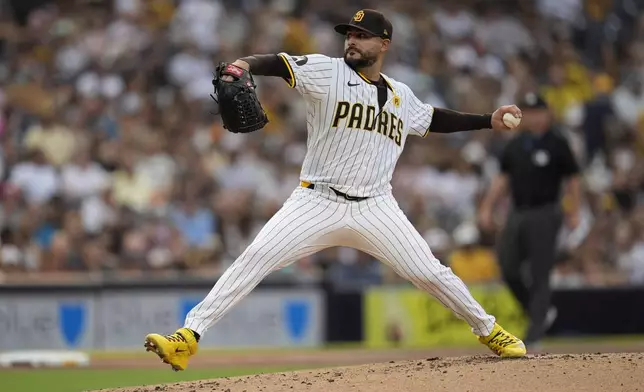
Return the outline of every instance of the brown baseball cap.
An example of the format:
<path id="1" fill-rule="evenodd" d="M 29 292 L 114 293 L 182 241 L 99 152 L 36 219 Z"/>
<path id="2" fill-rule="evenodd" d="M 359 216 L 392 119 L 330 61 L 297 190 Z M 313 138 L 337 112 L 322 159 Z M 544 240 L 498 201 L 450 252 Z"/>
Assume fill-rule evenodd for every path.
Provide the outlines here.
<path id="1" fill-rule="evenodd" d="M 364 9 L 355 13 L 350 22 L 343 24 L 339 24 L 334 27 L 335 31 L 345 36 L 349 30 L 354 29 L 363 31 L 375 36 L 385 39 L 392 39 L 393 29 L 391 22 L 380 12 L 372 9 Z"/>

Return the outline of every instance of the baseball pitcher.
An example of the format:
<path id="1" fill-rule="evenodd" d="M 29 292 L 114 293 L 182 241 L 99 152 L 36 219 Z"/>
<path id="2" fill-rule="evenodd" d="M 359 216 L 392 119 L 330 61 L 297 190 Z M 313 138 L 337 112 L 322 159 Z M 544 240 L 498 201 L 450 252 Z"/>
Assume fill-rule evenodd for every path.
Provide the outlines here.
<path id="1" fill-rule="evenodd" d="M 468 324 L 477 339 L 501 357 L 520 357 L 526 354 L 524 343 L 497 324 L 494 316 L 488 314 L 472 296 L 465 285 L 449 268 L 442 265 L 399 207 L 393 196 L 390 183 L 395 166 L 409 136 L 425 137 L 430 133 L 449 133 L 480 129 L 509 130 L 502 119 L 507 112 L 519 118 L 522 112 L 515 106 L 503 106 L 491 114 L 469 114 L 433 107 L 420 101 L 407 86 L 381 73 L 382 64 L 393 37 L 393 26 L 381 12 L 367 9 L 356 12 L 349 23 L 336 26 L 335 31 L 345 36 L 344 57 L 334 58 L 319 54 L 293 56 L 286 53 L 250 56 L 219 65 L 213 84 L 224 126 L 231 132 L 247 133 L 259 130 L 269 121 L 255 93 L 254 75 L 281 77 L 306 101 L 308 138 L 306 155 L 302 166 L 300 183 L 280 209 L 266 224 L 249 246 L 223 274 L 206 297 L 188 313 L 184 327 L 169 335 L 149 334 L 145 339 L 145 348 L 154 352 L 175 370 L 186 369 L 189 357 L 196 354 L 200 337 L 258 285 L 268 274 L 325 248 L 338 246 L 351 247 L 367 253 L 391 267 L 394 271 L 434 297 Z"/>

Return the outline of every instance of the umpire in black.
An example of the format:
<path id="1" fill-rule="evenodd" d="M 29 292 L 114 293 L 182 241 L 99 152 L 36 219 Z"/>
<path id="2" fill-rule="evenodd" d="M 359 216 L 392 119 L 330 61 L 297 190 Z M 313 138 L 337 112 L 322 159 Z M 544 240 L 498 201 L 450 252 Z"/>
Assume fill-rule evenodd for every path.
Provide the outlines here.
<path id="1" fill-rule="evenodd" d="M 512 202 L 511 209 L 498 240 L 497 255 L 503 278 L 529 318 L 529 326 L 523 339 L 527 346 L 533 346 L 541 340 L 556 316 L 556 309 L 551 307 L 550 273 L 555 263 L 558 234 L 564 222 L 573 228 L 579 224 L 580 190 L 579 167 L 567 141 L 555 128 L 550 110 L 544 100 L 536 94 L 528 93 L 518 105 L 522 111 L 522 118 L 518 134 L 507 143 L 500 156 L 500 173 L 493 181 L 480 206 L 479 215 L 480 224 L 484 230 L 492 230 L 494 225 L 493 212 L 496 203 L 509 189 Z M 561 197 L 565 190 L 567 194 L 565 214 Z"/>

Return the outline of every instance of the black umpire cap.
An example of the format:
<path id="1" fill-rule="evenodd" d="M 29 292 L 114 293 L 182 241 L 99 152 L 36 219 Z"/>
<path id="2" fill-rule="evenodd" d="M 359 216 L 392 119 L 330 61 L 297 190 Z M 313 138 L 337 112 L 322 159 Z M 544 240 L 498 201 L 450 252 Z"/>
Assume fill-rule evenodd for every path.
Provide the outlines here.
<path id="1" fill-rule="evenodd" d="M 536 93 L 531 92 L 524 95 L 520 101 L 517 106 L 521 109 L 548 109 L 548 104 L 543 98 L 543 97 Z"/>
<path id="2" fill-rule="evenodd" d="M 385 39 L 392 39 L 393 29 L 391 22 L 380 12 L 372 9 L 364 9 L 355 13 L 350 22 L 345 24 L 339 24 L 335 26 L 335 31 L 345 36 L 350 29 L 355 29 L 363 31 L 375 36 Z"/>

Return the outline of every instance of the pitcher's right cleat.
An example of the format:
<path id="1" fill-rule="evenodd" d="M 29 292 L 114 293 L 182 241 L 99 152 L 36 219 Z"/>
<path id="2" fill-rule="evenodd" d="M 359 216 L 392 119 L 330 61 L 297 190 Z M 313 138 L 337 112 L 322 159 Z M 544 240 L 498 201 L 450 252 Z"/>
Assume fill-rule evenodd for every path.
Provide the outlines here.
<path id="1" fill-rule="evenodd" d="M 148 351 L 152 351 L 157 354 L 162 361 L 170 365 L 175 372 L 187 369 L 189 357 L 197 353 L 198 347 L 198 343 L 192 331 L 186 328 L 180 328 L 175 333 L 170 335 L 150 334 L 146 335 L 144 347 Z"/>
<path id="2" fill-rule="evenodd" d="M 481 343 L 486 345 L 491 350 L 502 358 L 518 358 L 526 355 L 526 348 L 524 343 L 519 339 L 502 328 L 499 324 L 496 323 L 490 335 L 486 337 L 480 337 L 478 338 Z"/>

